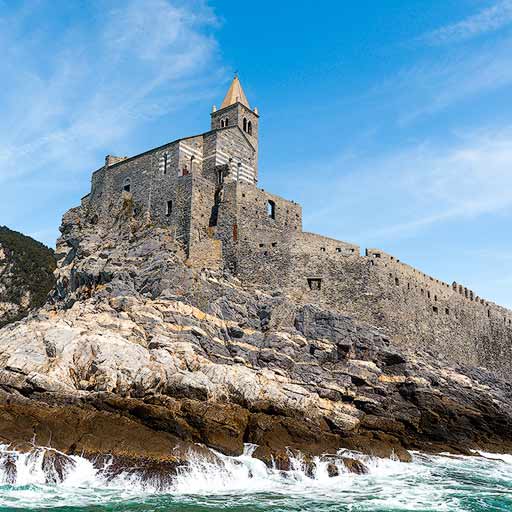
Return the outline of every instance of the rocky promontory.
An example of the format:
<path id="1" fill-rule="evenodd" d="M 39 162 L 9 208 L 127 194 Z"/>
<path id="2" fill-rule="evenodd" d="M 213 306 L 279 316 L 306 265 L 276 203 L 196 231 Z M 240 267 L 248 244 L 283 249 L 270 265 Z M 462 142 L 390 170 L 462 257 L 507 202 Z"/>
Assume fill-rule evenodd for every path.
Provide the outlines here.
<path id="1" fill-rule="evenodd" d="M 34 444 L 50 446 L 65 453 L 99 457 L 109 454 L 136 465 L 161 463 L 173 467 L 185 462 L 190 451 L 200 451 L 207 447 L 232 456 L 242 453 L 244 443 L 258 444 L 254 456 L 286 468 L 289 450 L 311 455 L 333 454 L 342 449 L 409 460 L 409 451 L 468 453 L 473 449 L 512 452 L 512 393 L 509 386 L 489 370 L 449 364 L 441 353 L 417 353 L 400 347 L 376 328 L 314 305 L 295 303 L 279 290 L 270 291 L 249 287 L 228 273 L 191 268 L 179 244 L 166 229 L 153 225 L 148 217 L 135 215 L 127 197 L 107 222 L 100 222 L 83 207 L 70 210 L 64 217 L 57 249 L 56 284 L 46 305 L 22 320 L 0 329 L 0 441 L 25 450 Z"/>

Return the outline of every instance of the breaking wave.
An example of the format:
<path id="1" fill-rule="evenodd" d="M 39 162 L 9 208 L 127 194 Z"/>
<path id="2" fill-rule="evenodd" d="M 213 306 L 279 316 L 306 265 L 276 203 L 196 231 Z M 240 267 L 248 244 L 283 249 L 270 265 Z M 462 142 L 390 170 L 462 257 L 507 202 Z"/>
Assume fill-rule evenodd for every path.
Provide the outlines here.
<path id="1" fill-rule="evenodd" d="M 252 457 L 255 445 L 246 445 L 243 456 L 229 457 L 216 453 L 216 458 L 192 456 L 188 465 L 179 468 L 177 474 L 163 480 L 148 478 L 134 470 L 112 471 L 112 461 L 107 459 L 96 463 L 79 456 L 67 456 L 50 448 L 37 447 L 27 454 L 0 445 L 0 511 L 20 509 L 31 510 L 57 508 L 61 510 L 182 511 L 236 510 L 241 511 L 364 511 L 447 511 L 452 512 L 512 510 L 512 456 L 481 453 L 474 457 L 452 456 L 431 456 L 415 453 L 411 464 L 394 460 L 373 458 L 355 454 L 368 468 L 368 474 L 360 475 L 349 473 L 340 459 L 316 458 L 312 467 L 299 456 L 292 457 L 289 471 L 269 468 L 261 461 Z M 336 467 L 337 476 L 331 476 L 333 463 Z"/>

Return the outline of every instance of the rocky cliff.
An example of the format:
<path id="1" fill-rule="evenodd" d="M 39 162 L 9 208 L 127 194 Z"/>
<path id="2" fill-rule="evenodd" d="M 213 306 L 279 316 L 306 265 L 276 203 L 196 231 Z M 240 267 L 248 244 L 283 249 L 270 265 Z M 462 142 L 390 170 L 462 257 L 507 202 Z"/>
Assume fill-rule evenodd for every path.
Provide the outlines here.
<path id="1" fill-rule="evenodd" d="M 27 315 L 30 310 L 41 307 L 45 302 L 48 294 L 55 282 L 53 274 L 55 267 L 55 260 L 53 252 L 42 244 L 22 234 L 0 226 L 0 327 L 8 323 L 22 318 Z"/>
<path id="2" fill-rule="evenodd" d="M 374 328 L 312 305 L 297 305 L 277 289 L 271 294 L 244 285 L 228 274 L 189 268 L 181 248 L 166 230 L 153 226 L 148 218 L 135 215 L 128 196 L 104 225 L 82 208 L 71 209 L 64 217 L 57 249 L 57 281 L 50 303 L 30 317 L 0 329 L 0 441 L 23 447 L 34 443 L 93 457 L 114 453 L 120 460 L 158 462 L 175 467 L 199 443 L 228 454 L 241 454 L 244 443 L 257 443 L 256 457 L 287 467 L 287 448 L 312 455 L 337 452 L 340 448 L 408 460 L 410 450 L 468 452 L 479 447 L 490 451 L 512 451 L 512 394 L 508 385 L 485 369 L 448 365 L 438 354 L 416 353 L 395 347 L 393 341 Z"/>

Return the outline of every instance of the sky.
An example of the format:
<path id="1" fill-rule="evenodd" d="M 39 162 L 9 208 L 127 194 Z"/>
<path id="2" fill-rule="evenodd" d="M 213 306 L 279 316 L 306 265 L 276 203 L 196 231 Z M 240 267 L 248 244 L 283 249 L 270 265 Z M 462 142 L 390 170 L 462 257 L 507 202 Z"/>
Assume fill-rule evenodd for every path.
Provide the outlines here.
<path id="1" fill-rule="evenodd" d="M 91 172 L 103 165 L 105 154 L 134 155 L 178 138 L 207 131 L 212 104 L 220 104 L 234 74 L 237 70 L 249 101 L 260 110 L 260 187 L 303 204 L 304 229 L 387 252 L 437 278 L 465 284 L 482 297 L 512 307 L 512 0 L 312 0 L 243 2 L 230 0 L 0 0 L 0 223 L 54 246 L 62 214 L 89 192 Z"/>

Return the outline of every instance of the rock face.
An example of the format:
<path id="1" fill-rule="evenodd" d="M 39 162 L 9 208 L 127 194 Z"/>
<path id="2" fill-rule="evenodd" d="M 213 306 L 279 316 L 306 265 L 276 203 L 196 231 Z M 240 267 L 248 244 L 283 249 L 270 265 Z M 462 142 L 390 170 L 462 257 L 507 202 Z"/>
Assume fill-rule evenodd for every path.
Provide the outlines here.
<path id="1" fill-rule="evenodd" d="M 45 302 L 48 294 L 55 282 L 53 274 L 56 265 L 53 252 L 42 244 L 28 237 L 0 225 L 0 327 L 6 324 L 20 319 L 27 315 L 30 310 L 41 307 Z"/>
<path id="2" fill-rule="evenodd" d="M 227 454 L 242 454 L 244 442 L 257 444 L 256 457 L 286 467 L 288 448 L 308 455 L 333 454 L 341 448 L 409 460 L 409 449 L 466 453 L 472 448 L 512 452 L 512 396 L 508 384 L 483 369 L 448 365 L 435 354 L 420 354 L 395 347 L 393 341 L 371 326 L 359 324 L 352 319 L 311 305 L 298 305 L 277 290 L 271 295 L 244 285 L 228 274 L 189 268 L 181 248 L 166 230 L 152 226 L 147 218 L 136 217 L 126 203 L 113 213 L 110 224 L 100 224 L 82 208 L 70 210 L 64 217 L 57 249 L 57 282 L 49 304 L 30 317 L 0 329 L 0 441 L 22 446 L 34 440 L 69 454 L 82 453 L 92 457 L 109 453 L 130 460 L 161 461 L 171 465 L 186 459 L 188 451 L 200 443 Z M 364 469 L 353 463 L 353 470 L 361 473 Z"/>

